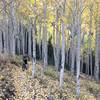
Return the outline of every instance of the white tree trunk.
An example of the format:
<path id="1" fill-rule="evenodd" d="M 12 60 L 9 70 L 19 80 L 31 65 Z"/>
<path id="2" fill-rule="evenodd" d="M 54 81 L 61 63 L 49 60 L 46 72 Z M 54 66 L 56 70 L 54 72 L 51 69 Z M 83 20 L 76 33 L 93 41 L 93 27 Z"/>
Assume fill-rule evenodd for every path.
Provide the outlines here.
<path id="1" fill-rule="evenodd" d="M 28 31 L 28 54 L 31 57 L 32 56 L 32 51 L 31 51 L 31 44 L 33 44 L 31 43 L 31 32 L 32 32 L 32 25 L 31 22 L 29 23 L 29 28 L 28 29 L 30 30 Z M 30 20 L 31 21 L 31 20 Z"/>
<path id="2" fill-rule="evenodd" d="M 7 27 L 7 22 L 6 9 L 6 1 L 4 0 L 2 0 L 3 13 L 3 30 L 4 42 L 4 53 L 7 53 L 8 52 L 7 48 L 8 50 L 7 46 L 8 48 L 8 41 L 6 40 L 8 40 Z"/>
<path id="3" fill-rule="evenodd" d="M 39 56 L 41 60 L 42 56 L 42 52 L 41 49 L 42 39 L 41 35 L 43 34 L 41 34 L 42 30 L 41 32 L 42 28 L 42 23 L 40 21 L 39 28 Z"/>
<path id="4" fill-rule="evenodd" d="M 2 47 L 3 49 L 2 44 L 2 31 L 0 29 L 0 53 L 2 53 Z"/>
<path id="5" fill-rule="evenodd" d="M 60 33 L 58 29 L 58 18 L 59 20 L 58 15 L 58 9 L 56 12 L 56 42 L 55 55 L 55 61 L 56 59 L 55 64 L 57 71 L 59 67 L 60 54 Z"/>
<path id="6" fill-rule="evenodd" d="M 11 24 L 10 28 L 11 32 L 11 36 L 12 42 L 11 40 L 12 48 L 12 54 L 14 57 L 15 53 L 15 36 L 17 33 L 17 29 L 16 25 L 17 27 L 16 23 L 15 10 L 14 4 L 14 0 L 10 0 L 11 4 L 10 5 L 10 14 Z"/>
<path id="7" fill-rule="evenodd" d="M 76 70 L 77 74 L 76 79 L 77 84 L 76 91 L 78 99 L 80 96 L 80 32 L 81 32 L 79 28 L 78 30 L 78 38 L 77 51 L 77 63 L 76 61 L 77 67 L 77 72 Z"/>
<path id="8" fill-rule="evenodd" d="M 18 49 L 17 47 L 18 51 L 19 56 L 20 54 L 20 39 L 18 37 Z"/>
<path id="9" fill-rule="evenodd" d="M 64 22 L 62 22 L 62 56 L 61 63 L 60 76 L 60 86 L 62 89 L 64 82 L 64 71 L 65 59 L 65 39 L 64 26 Z"/>
<path id="10" fill-rule="evenodd" d="M 92 28 L 92 5 L 90 8 L 90 26 L 89 39 L 90 37 L 89 42 L 89 51 L 90 57 L 89 55 L 90 60 L 90 64 L 91 74 L 92 77 L 92 51 L 91 44 L 92 40 L 91 42 L 92 35 L 91 37 L 92 33 L 92 30 L 91 32 Z"/>
<path id="11" fill-rule="evenodd" d="M 33 31 L 32 37 L 33 35 L 32 39 L 33 37 L 33 52 L 32 65 L 32 76 L 34 79 L 35 73 L 36 68 L 35 70 L 36 66 L 36 14 L 34 20 L 33 28 L 32 33 Z M 34 7 L 34 13 L 36 13 L 36 7 L 35 9 L 36 5 L 36 0 L 35 0 Z"/>
<path id="12" fill-rule="evenodd" d="M 99 10 L 97 9 L 96 22 L 96 48 L 95 61 L 95 68 L 94 72 L 95 70 L 94 75 L 96 80 L 99 81 L 100 67 L 100 26 L 99 28 L 100 23 L 99 25 L 100 19 Z M 97 5 L 97 7 L 98 7 L 98 6 Z"/>
<path id="13" fill-rule="evenodd" d="M 86 70 L 87 74 L 88 76 L 89 74 L 89 52 L 88 50 L 87 59 L 87 69 L 86 67 L 87 71 Z"/>
<path id="14" fill-rule="evenodd" d="M 18 26 L 19 28 L 17 33 L 20 34 L 18 36 L 20 40 L 20 50 L 21 54 L 23 54 L 23 50 L 24 40 L 23 42 L 24 37 L 23 30 L 22 21 L 21 21 L 20 21 Z M 21 18 L 19 19 L 21 20 Z"/>
<path id="15" fill-rule="evenodd" d="M 71 47 L 71 72 L 74 73 L 74 69 L 75 61 L 75 52 L 74 41 L 74 37 L 72 35 Z"/>
<path id="16" fill-rule="evenodd" d="M 77 46 L 77 59 L 76 64 L 77 68 L 76 73 L 76 80 L 77 84 L 76 87 L 76 91 L 77 99 L 80 100 L 80 54 L 81 40 L 81 18 L 82 6 L 82 2 L 83 4 L 82 0 L 80 0 L 79 5 L 79 15 L 77 15 L 77 23 L 78 27 L 77 28 L 77 39 L 78 37 Z"/>
<path id="17" fill-rule="evenodd" d="M 34 19 L 33 34 L 32 33 L 33 37 L 33 53 L 32 66 L 32 76 L 34 79 L 35 73 L 36 61 L 36 37 L 35 39 L 36 35 L 35 37 L 36 31 L 36 19 Z"/>
<path id="18" fill-rule="evenodd" d="M 65 60 L 66 58 L 66 63 L 68 66 L 69 54 L 69 36 L 64 36 L 66 37 L 65 42 L 66 40 L 65 47 L 66 53 Z M 68 29 L 68 33 L 69 35 L 69 31 Z"/>
<path id="19" fill-rule="evenodd" d="M 43 42 L 43 46 L 42 44 L 43 48 L 42 47 L 43 52 L 43 56 L 44 64 L 44 70 L 46 68 L 48 64 L 48 60 L 47 53 L 48 52 L 47 49 L 48 49 L 47 46 L 47 33 L 46 20 L 46 12 L 47 8 L 46 1 L 43 3 L 44 9 L 44 21 L 43 34 L 43 40 L 42 38 Z"/>
<path id="20" fill-rule="evenodd" d="M 22 48 L 21 46 L 22 50 L 22 52 L 24 56 L 25 50 L 24 51 L 25 45 L 25 39 L 24 41 L 25 37 L 24 34 L 24 30 L 22 22 L 20 22 L 20 27 L 21 31 L 20 29 L 21 37 L 21 41 L 22 45 L 21 43 Z M 21 20 L 21 19 L 20 18 L 20 20 Z"/>
<path id="21" fill-rule="evenodd" d="M 11 22 L 9 18 L 8 21 L 8 50 L 10 55 L 11 53 L 11 31 L 10 26 L 11 28 Z"/>
<path id="22" fill-rule="evenodd" d="M 82 47 L 81 60 L 81 66 L 80 70 L 81 68 L 81 73 L 83 73 L 83 66 L 84 60 L 83 62 L 84 58 L 84 54 L 83 56 L 84 50 L 84 33 L 82 33 L 82 43 L 81 47 Z"/>
<path id="23" fill-rule="evenodd" d="M 74 68 L 75 62 L 75 47 L 74 44 L 75 46 L 74 39 L 75 34 L 76 30 L 75 32 L 76 28 L 75 30 L 76 26 L 76 13 L 77 15 L 76 8 L 76 0 L 74 0 L 74 6 L 72 16 L 72 22 L 71 35 L 71 72 L 74 73 L 75 66 Z"/>
<path id="24" fill-rule="evenodd" d="M 100 68 L 100 65 L 99 67 L 100 63 L 100 34 L 97 34 L 96 37 L 96 48 L 95 61 L 95 74 L 94 72 L 95 78 L 98 82 L 99 80 L 99 76 L 100 70 L 99 72 Z"/>
<path id="25" fill-rule="evenodd" d="M 66 52 L 65 58 L 66 62 L 65 60 L 66 64 L 68 64 L 68 40 L 66 36 L 66 38 L 65 42 L 66 40 L 65 45 L 65 54 Z"/>

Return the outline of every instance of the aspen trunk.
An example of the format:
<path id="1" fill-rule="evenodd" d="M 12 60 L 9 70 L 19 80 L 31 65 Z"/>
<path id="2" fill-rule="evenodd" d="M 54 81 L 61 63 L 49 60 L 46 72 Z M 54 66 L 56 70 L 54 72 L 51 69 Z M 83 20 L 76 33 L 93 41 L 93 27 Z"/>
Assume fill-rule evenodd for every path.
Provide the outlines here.
<path id="1" fill-rule="evenodd" d="M 22 23 L 21 24 L 21 28 L 22 40 L 22 46 L 23 56 L 25 53 L 25 34 L 24 29 Z"/>
<path id="2" fill-rule="evenodd" d="M 4 52 L 5 53 L 7 54 L 8 52 L 8 41 L 6 40 L 8 40 L 7 27 L 7 22 L 6 9 L 6 1 L 4 0 L 2 0 L 3 13 L 3 32 L 4 42 L 3 40 L 4 44 L 4 50 L 3 48 Z"/>
<path id="3" fill-rule="evenodd" d="M 80 54 L 81 40 L 81 19 L 82 5 L 83 1 L 81 0 L 80 0 L 79 9 L 79 15 L 76 16 L 78 16 L 77 19 L 77 26 L 78 24 L 77 33 L 78 31 L 77 36 L 78 40 L 77 41 L 77 59 L 76 63 L 77 67 L 76 74 L 76 83 L 77 81 L 76 90 L 77 99 L 80 100 Z M 78 9 L 77 8 L 77 10 L 78 10 Z"/>
<path id="4" fill-rule="evenodd" d="M 2 31 L 0 29 L 0 53 L 2 53 L 2 47 L 3 49 L 2 42 Z"/>
<path id="5" fill-rule="evenodd" d="M 59 67 L 60 54 L 60 33 L 58 29 L 58 11 L 57 9 L 56 16 L 56 43 L 55 56 L 56 59 L 55 64 L 57 71 Z"/>
<path id="6" fill-rule="evenodd" d="M 47 66 L 48 64 L 47 51 L 48 53 L 47 48 L 47 33 L 46 20 L 46 12 L 47 8 L 46 1 L 43 3 L 44 9 L 44 21 L 43 34 L 43 40 L 42 38 L 43 42 L 43 46 L 42 44 L 43 48 L 42 47 L 43 52 L 43 56 L 44 66 L 44 70 Z"/>
<path id="7" fill-rule="evenodd" d="M 92 35 L 91 37 L 92 33 L 92 30 L 91 32 L 92 28 L 92 6 L 90 6 L 90 27 L 89 38 L 90 36 L 89 43 L 89 51 L 90 57 L 89 55 L 90 61 L 90 67 L 91 71 L 90 69 L 91 73 L 91 77 L 92 75 L 92 51 L 91 44 L 92 40 L 91 42 Z"/>
<path id="8" fill-rule="evenodd" d="M 83 66 L 84 60 L 83 62 L 84 58 L 84 54 L 83 56 L 84 52 L 83 49 L 84 51 L 84 33 L 82 33 L 82 46 L 81 46 L 83 50 L 82 49 L 81 58 L 81 66 L 80 70 L 81 68 L 81 73 L 83 73 Z"/>
<path id="9" fill-rule="evenodd" d="M 33 53 L 32 51 L 33 55 L 32 58 L 33 56 L 32 61 L 32 76 L 34 79 L 36 67 L 36 17 L 35 15 L 33 27 L 32 33 L 33 31 L 32 37 L 33 35 L 32 39 L 33 37 Z M 36 13 L 36 7 L 35 9 L 36 5 L 36 0 L 35 0 L 34 7 L 34 13 Z M 31 21 L 32 21 L 32 20 L 31 19 Z"/>
<path id="10" fill-rule="evenodd" d="M 99 81 L 100 67 L 100 29 L 99 25 L 100 19 L 99 10 L 97 9 L 96 22 L 96 48 L 95 61 L 95 68 L 94 72 L 95 70 L 94 75 L 96 80 Z M 98 9 L 99 7 L 98 6 L 100 5 L 97 5 Z"/>
<path id="11" fill-rule="evenodd" d="M 10 30 L 11 34 L 11 37 L 12 41 L 10 42 L 12 47 L 11 51 L 13 56 L 15 55 L 15 36 L 17 33 L 16 34 L 17 30 L 17 29 L 16 25 L 17 27 L 16 20 L 15 13 L 14 0 L 10 0 L 11 4 L 10 5 L 10 20 L 11 21 L 10 24 L 11 22 L 10 27 L 11 32 Z"/>
<path id="12" fill-rule="evenodd" d="M 75 52 L 74 39 L 75 34 L 76 30 L 75 32 L 76 28 L 75 30 L 76 26 L 76 0 L 74 2 L 74 6 L 72 16 L 72 22 L 71 35 L 71 72 L 74 73 L 74 72 L 75 66 L 74 68 L 75 62 Z"/>
<path id="13" fill-rule="evenodd" d="M 61 63 L 60 76 L 60 86 L 62 89 L 64 82 L 64 71 L 65 59 L 65 38 L 64 27 L 64 23 L 62 21 L 62 56 Z"/>
<path id="14" fill-rule="evenodd" d="M 77 84 L 76 91 L 78 99 L 80 96 L 80 28 L 78 34 L 78 38 L 77 51 L 77 64 L 76 62 L 77 66 L 77 74 L 76 78 Z"/>
<path id="15" fill-rule="evenodd" d="M 31 37 L 32 27 L 31 23 L 29 23 L 29 27 L 28 36 L 28 54 L 31 58 L 32 55 L 31 46 L 32 43 L 31 42 Z"/>
<path id="16" fill-rule="evenodd" d="M 66 41 L 65 46 L 66 54 L 65 58 L 67 66 L 68 64 L 68 54 L 69 44 L 68 46 L 69 42 L 69 38 L 68 40 L 69 37 L 66 36 L 66 40 L 64 41 Z M 68 32 L 69 32 L 69 31 L 68 30 Z"/>
<path id="17" fill-rule="evenodd" d="M 95 74 L 95 78 L 98 82 L 99 78 L 99 73 L 100 67 L 99 69 L 100 65 L 99 67 L 100 62 L 99 58 L 100 59 L 99 55 L 100 49 L 100 43 L 99 45 L 100 41 L 100 35 L 98 33 L 96 36 L 96 48 L 95 61 L 95 71 L 94 76 Z"/>
<path id="18" fill-rule="evenodd" d="M 36 19 L 34 20 L 33 33 L 33 53 L 32 66 L 32 76 L 34 79 L 35 73 L 36 61 L 36 40 L 35 36 L 36 32 Z"/>
<path id="19" fill-rule="evenodd" d="M 42 23 L 40 23 L 39 26 L 39 56 L 41 60 L 42 56 L 42 52 L 41 49 L 42 39 L 41 35 L 43 34 L 41 34 L 42 30 L 41 32 L 42 28 Z"/>
<path id="20" fill-rule="evenodd" d="M 71 58 L 71 72 L 74 73 L 74 69 L 75 61 L 75 52 L 74 41 L 74 37 L 72 35 L 71 47 L 71 55 L 72 53 Z"/>

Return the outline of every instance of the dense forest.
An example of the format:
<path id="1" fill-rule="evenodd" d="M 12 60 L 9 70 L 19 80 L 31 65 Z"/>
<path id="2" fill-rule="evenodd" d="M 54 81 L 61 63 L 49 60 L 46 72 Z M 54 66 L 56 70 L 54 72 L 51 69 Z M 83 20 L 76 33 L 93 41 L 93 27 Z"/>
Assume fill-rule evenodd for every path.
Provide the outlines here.
<path id="1" fill-rule="evenodd" d="M 93 79 L 98 85 L 100 82 L 100 1 L 98 0 L 0 0 L 0 55 L 1 55 L 0 59 L 4 59 L 1 57 L 5 56 L 5 58 L 16 60 L 16 56 L 17 58 L 18 56 L 21 61 L 23 56 L 27 56 L 29 62 L 33 63 L 32 64 L 32 69 L 31 69 L 33 81 L 37 73 L 37 62 L 42 64 L 41 65 L 41 78 L 43 78 L 45 73 L 48 69 L 48 66 L 51 66 L 54 70 L 55 68 L 56 75 L 58 76 L 59 86 L 61 90 L 63 89 L 64 85 L 65 73 L 67 73 L 66 71 L 70 72 L 73 77 L 74 77 L 73 80 L 75 80 L 76 86 L 75 92 L 76 96 L 77 99 L 80 100 L 81 90 L 81 83 L 80 78 L 84 75 L 92 80 Z M 68 100 L 66 99 L 47 99 L 50 100 Z M 100 98 L 98 99 L 90 99 L 93 100 L 99 100 Z M 33 100 L 33 99 L 24 99 L 27 100 Z M 83 99 L 86 100 L 91 100 L 89 99 Z M 34 100 L 38 100 L 39 99 L 35 99 Z M 100 95 L 100 90 L 99 93 Z M 7 99 L 2 99 L 5 100 Z"/>

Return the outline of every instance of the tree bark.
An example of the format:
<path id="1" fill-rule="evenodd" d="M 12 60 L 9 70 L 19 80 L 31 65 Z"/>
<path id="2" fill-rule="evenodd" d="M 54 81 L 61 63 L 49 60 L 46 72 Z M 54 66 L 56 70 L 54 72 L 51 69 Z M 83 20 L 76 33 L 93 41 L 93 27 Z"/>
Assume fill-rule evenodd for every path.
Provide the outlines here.
<path id="1" fill-rule="evenodd" d="M 60 76 L 60 86 L 62 89 L 64 82 L 64 71 L 65 59 L 65 39 L 64 26 L 64 22 L 62 22 L 62 56 L 61 63 Z"/>
<path id="2" fill-rule="evenodd" d="M 99 25 L 100 19 L 99 10 L 97 9 L 96 22 L 96 47 L 95 60 L 95 68 L 94 72 L 95 70 L 94 75 L 96 80 L 99 81 L 100 67 L 100 26 L 99 28 L 100 23 Z M 97 6 L 98 8 L 98 5 Z"/>
<path id="3" fill-rule="evenodd" d="M 77 59 L 76 64 L 77 68 L 76 73 L 76 80 L 77 84 L 76 87 L 76 91 L 77 99 L 80 100 L 80 53 L 81 39 L 80 41 L 81 37 L 81 19 L 82 5 L 83 1 L 81 0 L 80 0 L 79 5 L 79 15 L 77 15 L 77 27 L 78 25 L 77 30 L 77 36 L 78 40 L 77 41 Z M 78 12 L 78 9 L 77 10 Z"/>
<path id="4" fill-rule="evenodd" d="M 16 28 L 17 25 L 16 20 L 15 13 L 14 0 L 10 0 L 11 4 L 10 2 L 10 17 L 11 25 L 10 23 L 11 36 L 12 42 L 11 40 L 12 48 L 12 55 L 15 56 L 15 36 L 17 33 L 17 26 Z"/>
<path id="5" fill-rule="evenodd" d="M 33 37 L 33 55 L 32 58 L 33 56 L 32 61 L 32 76 L 34 79 L 35 73 L 36 68 L 35 70 L 36 66 L 36 15 L 35 15 L 34 19 L 33 28 L 32 33 L 33 31 L 32 37 L 33 35 L 32 39 Z M 34 7 L 34 13 L 36 14 L 36 0 L 35 0 Z M 32 23 L 32 20 L 31 21 Z"/>
<path id="6" fill-rule="evenodd" d="M 90 68 L 91 70 L 90 69 L 91 73 L 91 77 L 92 75 L 92 51 L 91 44 L 92 40 L 91 42 L 92 34 L 91 36 L 92 32 L 92 6 L 90 6 L 90 26 L 89 39 L 90 37 L 89 42 L 89 51 L 90 57 L 89 55 L 90 61 Z"/>
<path id="7" fill-rule="evenodd" d="M 72 35 L 71 46 L 71 72 L 74 73 L 74 69 L 75 61 L 75 52 L 74 41 L 74 37 Z"/>
<path id="8" fill-rule="evenodd" d="M 0 29 L 0 53 L 2 53 L 2 47 L 3 49 L 2 42 L 2 31 Z"/>
<path id="9" fill-rule="evenodd" d="M 59 20 L 58 15 L 58 9 L 56 12 L 56 42 L 55 55 L 56 60 L 55 63 L 55 64 L 57 71 L 59 67 L 60 55 L 60 33 L 58 29 L 58 18 Z"/>
<path id="10" fill-rule="evenodd" d="M 100 69 L 100 65 L 99 67 L 100 63 L 100 59 L 99 61 L 100 58 L 99 56 L 100 48 L 100 43 L 99 45 L 100 41 L 100 35 L 98 33 L 96 36 L 96 48 L 95 61 L 95 74 L 94 72 L 95 78 L 98 82 L 99 80 L 99 76 L 100 70 L 99 72 Z"/>
<path id="11" fill-rule="evenodd" d="M 29 23 L 29 27 L 28 30 L 29 28 L 28 33 L 28 54 L 31 58 L 32 54 L 32 52 L 31 49 L 32 51 L 31 44 L 32 44 L 31 39 L 32 29 L 32 25 L 33 24 Z M 31 20 L 30 19 L 30 21 L 31 21 Z"/>
<path id="12" fill-rule="evenodd" d="M 75 49 L 74 38 L 76 31 L 75 31 L 77 26 L 76 25 L 76 14 L 77 16 L 76 7 L 76 0 L 74 2 L 74 6 L 72 16 L 72 22 L 71 35 L 71 72 L 74 73 L 75 72 L 74 68 L 75 70 L 74 64 L 75 66 Z"/>
<path id="13" fill-rule="evenodd" d="M 44 65 L 44 69 L 46 69 L 48 64 L 48 60 L 47 53 L 48 52 L 47 49 L 47 32 L 46 21 L 46 17 L 47 7 L 46 2 L 47 1 L 43 2 L 44 10 L 44 21 L 43 34 L 43 40 L 42 38 L 43 42 L 42 47 L 43 53 L 43 57 Z"/>
<path id="14" fill-rule="evenodd" d="M 84 33 L 82 33 L 82 43 L 81 47 L 82 47 L 81 60 L 81 67 L 80 70 L 81 68 L 81 73 L 83 73 L 83 66 L 84 60 L 83 62 L 84 58 Z"/>
<path id="15" fill-rule="evenodd" d="M 39 28 L 39 55 L 41 60 L 42 56 L 42 52 L 41 48 L 42 40 L 42 32 L 41 34 L 42 30 L 42 23 L 40 21 Z"/>
<path id="16" fill-rule="evenodd" d="M 25 53 L 25 33 L 24 28 L 22 22 L 21 24 L 21 28 L 22 40 L 22 46 L 23 56 Z"/>
<path id="17" fill-rule="evenodd" d="M 32 66 L 32 76 L 34 79 L 35 73 L 36 61 L 36 37 L 35 39 L 36 35 L 35 37 L 36 33 L 36 19 L 34 19 L 33 32 L 33 53 Z"/>
<path id="18" fill-rule="evenodd" d="M 4 52 L 5 53 L 7 54 L 8 52 L 8 39 L 7 26 L 7 22 L 6 9 L 6 1 L 4 0 L 2 0 L 3 13 L 3 30 L 4 42 L 4 50 L 3 48 Z"/>

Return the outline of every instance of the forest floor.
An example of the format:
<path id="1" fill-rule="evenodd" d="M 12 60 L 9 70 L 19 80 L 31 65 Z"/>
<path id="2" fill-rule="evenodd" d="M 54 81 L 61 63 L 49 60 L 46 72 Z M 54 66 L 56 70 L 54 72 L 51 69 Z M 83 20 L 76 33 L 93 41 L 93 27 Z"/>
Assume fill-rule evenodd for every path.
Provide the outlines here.
<path id="1" fill-rule="evenodd" d="M 29 65 L 29 69 L 26 71 L 22 71 L 21 65 L 19 65 L 13 62 L 14 63 L 4 61 L 0 61 L 0 100 L 76 100 L 75 90 L 76 88 L 75 77 L 72 75 L 71 75 L 69 71 L 65 71 L 64 77 L 64 86 L 62 90 L 59 87 L 59 82 L 58 78 L 57 73 L 53 67 L 54 66 L 48 66 L 47 70 L 44 72 L 44 76 L 43 74 L 41 78 L 41 68 L 42 65 L 39 61 L 38 64 L 36 66 L 36 74 L 34 79 L 30 76 L 32 76 L 31 74 L 32 66 L 30 62 Z M 81 100 L 100 100 L 100 83 L 97 83 L 93 80 L 92 80 L 88 77 L 84 75 L 81 75 Z"/>

